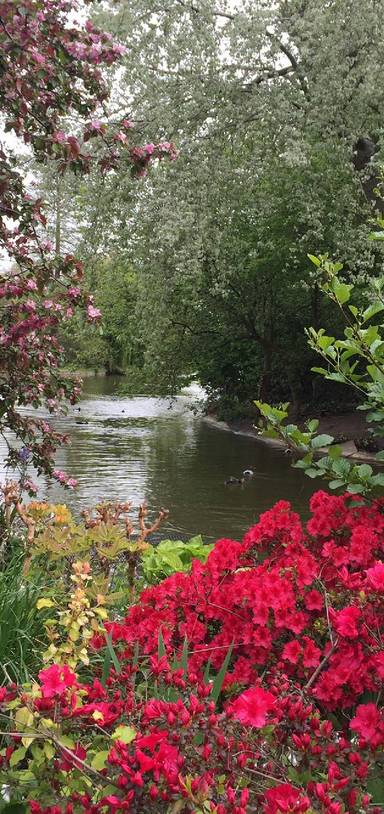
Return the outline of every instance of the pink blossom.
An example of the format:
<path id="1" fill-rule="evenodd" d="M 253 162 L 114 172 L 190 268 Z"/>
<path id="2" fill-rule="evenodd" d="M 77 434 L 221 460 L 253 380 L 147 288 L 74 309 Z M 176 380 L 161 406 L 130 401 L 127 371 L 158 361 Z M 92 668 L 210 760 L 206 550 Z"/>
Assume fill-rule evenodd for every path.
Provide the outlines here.
<path id="1" fill-rule="evenodd" d="M 52 140 L 57 143 L 62 144 L 65 142 L 67 137 L 64 131 L 60 130 L 54 133 L 52 137 Z"/>
<path id="2" fill-rule="evenodd" d="M 32 278 L 27 279 L 26 288 L 30 291 L 36 291 L 38 287 L 34 279 Z"/>
<path id="3" fill-rule="evenodd" d="M 91 320 L 95 320 L 100 318 L 101 317 L 101 313 L 100 309 L 96 308 L 92 305 L 88 305 L 87 310 L 87 314 L 89 319 Z"/>

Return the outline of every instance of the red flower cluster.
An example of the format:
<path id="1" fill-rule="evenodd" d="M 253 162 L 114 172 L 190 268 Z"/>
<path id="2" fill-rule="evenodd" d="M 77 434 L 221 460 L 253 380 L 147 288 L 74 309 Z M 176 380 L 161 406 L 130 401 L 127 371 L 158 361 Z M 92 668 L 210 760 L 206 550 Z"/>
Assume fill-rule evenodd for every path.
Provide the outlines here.
<path id="1" fill-rule="evenodd" d="M 281 501 L 263 515 L 258 523 L 247 532 L 242 543 L 226 540 L 219 540 L 206 563 L 194 562 L 191 574 L 176 574 L 142 594 L 140 603 L 130 610 L 124 622 L 109 625 L 114 641 L 125 643 L 128 658 L 134 641 L 149 655 L 156 648 L 160 630 L 168 652 L 179 651 L 187 637 L 192 669 L 202 671 L 208 660 L 218 670 L 231 644 L 233 651 L 225 685 L 251 686 L 262 672 L 269 676 L 282 671 L 308 689 L 325 710 L 350 709 L 365 692 L 379 692 L 384 678 L 384 515 L 382 502 L 360 506 L 348 495 L 338 497 L 319 492 L 313 496 L 310 504 L 313 515 L 305 528 L 288 503 Z"/>
<path id="2" fill-rule="evenodd" d="M 48 783 L 41 784 L 34 800 L 28 800 L 32 814 L 142 814 L 145 810 L 164 814 L 173 811 L 185 814 L 202 811 L 214 814 L 266 814 L 318 812 L 322 814 L 365 814 L 371 799 L 365 788 L 372 768 L 374 750 L 365 737 L 377 730 L 379 712 L 373 704 L 359 706 L 350 728 L 362 735 L 359 744 L 353 742 L 353 732 L 338 732 L 304 696 L 302 690 L 283 677 L 275 678 L 267 692 L 259 685 L 246 691 L 219 712 L 211 696 L 211 687 L 181 669 L 172 669 L 166 658 L 151 659 L 151 668 L 145 667 L 147 692 L 133 689 L 141 671 L 127 666 L 121 674 L 112 674 L 104 688 L 97 679 L 91 684 L 79 684 L 72 670 L 54 665 L 40 673 L 40 695 L 34 694 L 34 709 L 45 719 L 53 715 L 62 735 L 55 740 Z M 5 776 L 15 748 L 12 744 L 4 752 L 2 759 Z M 94 773 L 98 765 L 91 792 L 87 773 Z M 70 733 L 74 744 L 66 746 L 66 733 Z M 16 692 L 11 692 L 2 701 L 13 699 Z M 101 760 L 95 763 L 95 751 L 100 754 Z M 41 776 L 41 763 L 36 771 Z"/>

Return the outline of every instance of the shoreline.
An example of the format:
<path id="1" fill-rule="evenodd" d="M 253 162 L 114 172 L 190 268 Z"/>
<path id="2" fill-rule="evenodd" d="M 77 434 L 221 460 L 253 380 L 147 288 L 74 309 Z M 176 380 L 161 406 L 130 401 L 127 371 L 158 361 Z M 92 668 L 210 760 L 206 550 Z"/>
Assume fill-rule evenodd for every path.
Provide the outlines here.
<path id="1" fill-rule="evenodd" d="M 287 448 L 283 440 L 264 437 L 254 428 L 251 421 L 245 422 L 233 422 L 233 424 L 219 420 L 214 416 L 201 416 L 203 420 L 219 430 L 234 433 L 232 434 L 251 438 L 257 442 L 283 451 Z M 351 438 L 343 442 L 336 442 L 342 449 L 342 455 L 351 459 L 364 462 L 375 462 L 375 453 L 365 451 L 357 449 L 354 439 Z M 326 421 L 337 421 L 343 416 L 331 417 L 327 417 Z M 318 450 L 321 455 L 327 453 L 327 448 L 325 447 Z M 319 433 L 325 431 L 320 422 Z"/>

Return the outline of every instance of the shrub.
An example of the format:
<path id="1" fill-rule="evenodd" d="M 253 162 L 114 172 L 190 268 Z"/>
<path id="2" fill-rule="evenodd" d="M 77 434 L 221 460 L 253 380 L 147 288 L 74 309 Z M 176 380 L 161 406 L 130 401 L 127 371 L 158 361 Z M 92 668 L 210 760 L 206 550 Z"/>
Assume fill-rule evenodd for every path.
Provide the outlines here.
<path id="1" fill-rule="evenodd" d="M 381 638 L 384 624 L 384 526 L 383 501 L 358 505 L 351 495 L 337 496 L 318 491 L 311 499 L 312 516 L 306 528 L 287 502 L 281 501 L 261 516 L 259 522 L 247 532 L 242 543 L 224 539 L 217 542 L 205 565 L 194 561 L 191 574 L 175 574 L 156 586 L 143 592 L 139 603 L 130 609 L 125 621 L 109 625 L 113 640 L 125 644 L 128 659 L 134 642 L 138 642 L 145 653 L 152 654 L 161 630 L 167 652 L 179 651 L 186 636 L 189 644 L 191 667 L 198 672 L 204 669 L 208 659 L 215 670 L 219 668 L 225 651 L 234 644 L 225 686 L 250 686 L 261 674 L 282 671 L 303 686 L 309 685 L 313 697 L 327 710 L 352 709 L 365 692 L 379 692 L 384 676 L 384 651 Z"/>
<path id="2" fill-rule="evenodd" d="M 349 494 L 337 498 L 319 491 L 311 500 L 312 517 L 304 529 L 299 518 L 283 500 L 263 515 L 241 542 L 218 540 L 206 563 L 194 562 L 190 573 L 176 574 L 142 593 L 141 602 L 130 609 L 124 621 L 106 623 L 113 669 L 101 672 L 95 659 L 93 680 L 83 682 L 63 661 L 40 670 L 38 684 L 2 692 L 3 713 L 12 720 L 2 755 L 1 781 L 12 787 L 14 799 L 28 801 L 32 814 L 105 814 L 122 811 L 139 814 L 149 810 L 161 814 L 277 814 L 288 811 L 327 814 L 361 814 L 384 802 L 381 762 L 384 744 L 384 710 L 379 706 L 384 674 L 384 564 L 383 559 L 384 525 L 383 501 L 357 505 Z M 95 649 L 105 647 L 105 635 L 100 632 L 93 639 Z"/>

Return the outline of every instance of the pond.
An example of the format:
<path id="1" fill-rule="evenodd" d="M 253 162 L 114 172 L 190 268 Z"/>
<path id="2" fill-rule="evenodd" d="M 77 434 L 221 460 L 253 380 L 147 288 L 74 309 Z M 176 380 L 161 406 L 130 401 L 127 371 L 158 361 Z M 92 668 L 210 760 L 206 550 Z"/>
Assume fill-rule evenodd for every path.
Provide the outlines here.
<path id="1" fill-rule="evenodd" d="M 122 380 L 102 377 L 85 379 L 82 401 L 65 416 L 56 418 L 53 423 L 59 429 L 69 433 L 73 443 L 57 452 L 56 465 L 76 478 L 79 483 L 77 490 L 67 493 L 55 482 L 39 478 L 39 498 L 57 502 L 66 502 L 77 515 L 82 508 L 92 506 L 101 499 L 132 500 L 135 507 L 145 499 L 152 514 L 162 506 L 170 510 L 169 520 L 162 528 L 162 536 L 185 539 L 198 533 L 202 534 L 207 541 L 221 537 L 241 538 L 247 528 L 256 521 L 259 515 L 279 499 L 289 499 L 294 509 L 304 515 L 308 513 L 308 498 L 319 485 L 305 477 L 301 471 L 292 469 L 289 457 L 280 449 L 270 447 L 256 439 L 225 431 L 207 422 L 196 407 L 197 387 L 172 400 L 145 396 L 123 397 L 116 395 L 116 387 Z M 243 485 L 226 486 L 224 481 L 231 476 L 240 477 L 244 469 L 253 469 L 254 477 Z M 5 454 L 5 446 L 0 446 L 1 461 Z"/>

